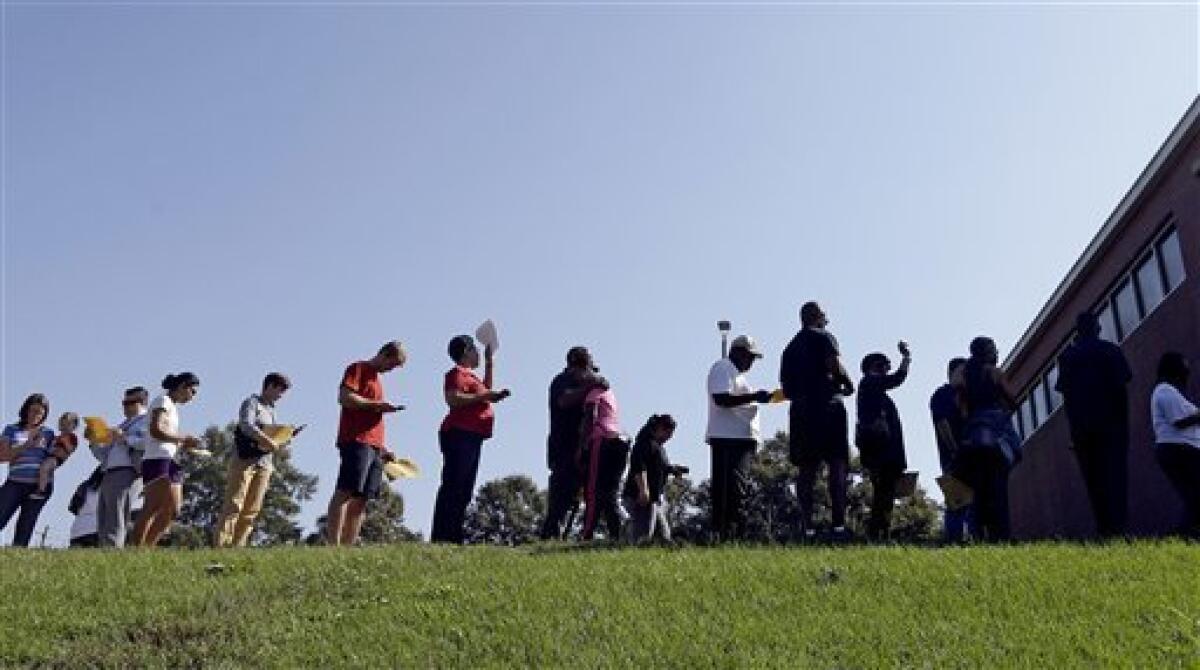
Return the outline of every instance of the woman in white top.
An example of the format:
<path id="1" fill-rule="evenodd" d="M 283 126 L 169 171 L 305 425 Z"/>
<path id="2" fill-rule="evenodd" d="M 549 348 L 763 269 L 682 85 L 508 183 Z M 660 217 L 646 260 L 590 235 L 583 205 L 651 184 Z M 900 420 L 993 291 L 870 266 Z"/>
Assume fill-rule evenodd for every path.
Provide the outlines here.
<path id="1" fill-rule="evenodd" d="M 197 438 L 180 432 L 178 406 L 190 402 L 198 392 L 199 378 L 190 371 L 168 376 L 161 383 L 166 393 L 155 398 L 149 408 L 149 437 L 146 441 L 141 469 L 144 486 L 145 503 L 133 531 L 133 543 L 137 546 L 155 547 L 168 530 L 179 513 L 182 503 L 182 470 L 176 458 L 180 450 L 197 450 L 202 443 Z"/>
<path id="2" fill-rule="evenodd" d="M 1200 537 L 1200 409 L 1184 396 L 1190 371 L 1186 358 L 1176 351 L 1163 354 L 1158 367 L 1158 383 L 1151 396 L 1151 413 L 1156 442 L 1156 457 L 1161 467 L 1184 502 L 1185 508 L 1184 533 Z"/>

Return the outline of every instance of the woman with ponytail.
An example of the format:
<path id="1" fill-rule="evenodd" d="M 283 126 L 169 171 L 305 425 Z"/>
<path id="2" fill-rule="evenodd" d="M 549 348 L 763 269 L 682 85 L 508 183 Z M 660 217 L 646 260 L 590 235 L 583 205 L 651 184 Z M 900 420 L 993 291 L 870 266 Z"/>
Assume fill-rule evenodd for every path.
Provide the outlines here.
<path id="1" fill-rule="evenodd" d="M 180 432 L 178 406 L 189 402 L 195 397 L 200 382 L 197 376 L 190 372 L 169 375 L 163 380 L 162 387 L 166 392 L 154 399 L 150 406 L 149 434 L 142 463 L 145 502 L 133 532 L 134 545 L 155 547 L 168 530 L 179 513 L 182 503 L 182 471 L 176 459 L 180 450 L 197 450 L 201 444 L 198 438 Z"/>
<path id="2" fill-rule="evenodd" d="M 653 540 L 656 534 L 664 541 L 671 541 L 671 532 L 666 513 L 666 503 L 664 495 L 668 477 L 672 475 L 680 477 L 689 472 L 687 467 L 670 464 L 665 448 L 665 443 L 670 440 L 676 427 L 676 421 L 669 415 L 652 415 L 637 435 L 631 454 L 630 468 L 623 492 L 623 503 L 630 515 L 628 528 L 630 541 L 635 543 Z"/>

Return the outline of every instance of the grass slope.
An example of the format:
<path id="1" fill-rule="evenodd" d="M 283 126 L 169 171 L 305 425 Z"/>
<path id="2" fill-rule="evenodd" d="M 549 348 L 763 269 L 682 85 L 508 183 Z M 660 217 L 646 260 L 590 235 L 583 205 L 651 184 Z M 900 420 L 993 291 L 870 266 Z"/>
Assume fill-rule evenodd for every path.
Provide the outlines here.
<path id="1" fill-rule="evenodd" d="M 312 549 L 129 552 L 5 551 L 0 559 L 0 608 L 6 633 L 0 637 L 1 666 L 385 667 L 562 666 L 725 667 L 1200 667 L 1200 544 L 1146 543 L 1105 547 L 1049 544 L 996 548 L 943 549 L 867 548 L 819 549 L 737 548 L 672 550 L 456 549 L 418 545 L 350 550 Z M 219 560 L 229 568 L 211 575 L 205 567 Z"/>

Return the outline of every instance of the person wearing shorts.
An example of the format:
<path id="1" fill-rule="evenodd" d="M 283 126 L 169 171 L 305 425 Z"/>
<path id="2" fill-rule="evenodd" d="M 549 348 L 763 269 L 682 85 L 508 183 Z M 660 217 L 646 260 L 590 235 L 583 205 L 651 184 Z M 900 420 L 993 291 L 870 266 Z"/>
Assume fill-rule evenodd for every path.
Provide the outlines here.
<path id="1" fill-rule="evenodd" d="M 144 483 L 145 503 L 133 530 L 133 545 L 145 547 L 156 547 L 162 538 L 170 529 L 182 506 L 182 470 L 176 459 L 181 450 L 197 450 L 202 443 L 195 437 L 180 432 L 180 419 L 178 407 L 194 399 L 198 391 L 199 378 L 190 371 L 168 376 L 162 382 L 165 393 L 154 399 L 149 408 L 149 438 L 146 443 L 141 469 Z"/>
<path id="2" fill-rule="evenodd" d="M 854 392 L 853 384 L 840 360 L 840 352 L 835 338 L 826 330 L 829 320 L 817 302 L 808 302 L 801 309 L 802 328 L 785 349 L 781 362 L 780 382 L 786 398 L 791 401 L 789 416 L 790 459 L 798 469 L 796 485 L 801 514 L 801 530 L 806 538 L 813 538 L 816 533 L 814 523 L 814 489 L 818 471 L 822 463 L 827 465 L 834 538 L 846 537 L 845 521 L 849 458 L 849 434 L 848 419 L 842 398 Z"/>
<path id="3" fill-rule="evenodd" d="M 401 342 L 393 341 L 383 345 L 373 358 L 349 364 L 343 375 L 338 398 L 341 411 L 336 445 L 339 452 L 340 463 L 336 487 L 328 508 L 326 538 L 329 545 L 353 545 L 357 540 L 365 517 L 367 501 L 378 497 L 381 488 L 383 464 L 392 458 L 385 445 L 384 415 L 403 408 L 385 401 L 381 375 L 403 366 L 407 357 Z"/>

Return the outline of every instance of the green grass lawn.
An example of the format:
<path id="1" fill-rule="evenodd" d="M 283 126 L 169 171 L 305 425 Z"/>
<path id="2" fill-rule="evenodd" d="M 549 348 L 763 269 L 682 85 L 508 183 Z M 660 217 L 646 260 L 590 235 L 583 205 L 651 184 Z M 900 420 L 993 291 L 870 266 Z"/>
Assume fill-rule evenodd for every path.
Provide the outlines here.
<path id="1" fill-rule="evenodd" d="M 0 558 L 1 666 L 410 667 L 528 666 L 758 667 L 1200 667 L 1200 544 L 1142 543 L 1092 546 L 1044 544 L 997 548 L 935 549 L 899 548 L 757 548 L 613 550 L 449 548 L 414 545 L 348 550 L 321 548 L 231 551 L 82 552 L 8 550 Z M 218 561 L 228 568 L 211 574 L 205 567 Z"/>

